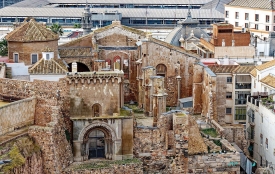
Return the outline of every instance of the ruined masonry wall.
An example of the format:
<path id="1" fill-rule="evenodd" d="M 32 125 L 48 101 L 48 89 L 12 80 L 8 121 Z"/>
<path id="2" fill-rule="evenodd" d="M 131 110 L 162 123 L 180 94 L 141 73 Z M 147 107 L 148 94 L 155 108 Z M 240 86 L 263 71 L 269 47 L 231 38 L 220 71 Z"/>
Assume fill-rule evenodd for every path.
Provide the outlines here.
<path id="1" fill-rule="evenodd" d="M 64 174 L 99 174 L 143 174 L 143 170 L 141 162 L 140 164 L 125 164 L 121 165 L 117 164 L 111 166 L 113 167 L 108 168 L 92 169 L 88 169 L 76 170 L 70 169 L 63 172 L 61 173 Z"/>
<path id="2" fill-rule="evenodd" d="M 36 153 L 35 152 L 32 156 L 27 158 L 25 164 L 22 165 L 22 166 L 15 168 L 7 174 L 44 174 L 43 171 L 43 162 L 42 157 L 40 152 Z"/>
<path id="3" fill-rule="evenodd" d="M 227 174 L 234 173 L 239 174 L 240 172 L 240 155 L 237 151 L 236 153 L 232 152 L 228 152 L 225 154 L 212 154 L 214 153 L 203 155 L 198 155 L 190 156 L 188 159 L 189 163 L 188 168 L 188 173 L 220 173 Z"/>
<path id="4" fill-rule="evenodd" d="M 34 117 L 35 111 L 36 99 L 37 98 L 33 97 L 31 98 L 25 99 L 14 102 L 4 106 L 0 107 L 0 117 L 1 115 L 0 124 L 0 135 L 13 131 L 15 129 L 34 124 Z"/>

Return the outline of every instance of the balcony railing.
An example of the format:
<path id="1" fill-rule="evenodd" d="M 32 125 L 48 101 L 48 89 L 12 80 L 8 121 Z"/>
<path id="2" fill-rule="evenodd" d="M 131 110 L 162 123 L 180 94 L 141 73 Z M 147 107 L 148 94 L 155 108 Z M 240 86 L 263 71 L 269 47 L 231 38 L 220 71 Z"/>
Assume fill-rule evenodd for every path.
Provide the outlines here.
<path id="1" fill-rule="evenodd" d="M 235 105 L 245 105 L 246 103 L 246 99 L 235 99 Z"/>

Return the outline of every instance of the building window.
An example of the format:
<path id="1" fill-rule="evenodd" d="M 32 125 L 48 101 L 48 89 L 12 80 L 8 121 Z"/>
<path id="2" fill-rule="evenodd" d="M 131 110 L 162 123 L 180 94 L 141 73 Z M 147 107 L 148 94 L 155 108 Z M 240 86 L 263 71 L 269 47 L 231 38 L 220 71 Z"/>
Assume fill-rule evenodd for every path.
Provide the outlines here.
<path id="1" fill-rule="evenodd" d="M 268 167 L 268 161 L 266 159 L 266 167 Z M 268 173 L 269 173 L 269 172 L 268 171 Z"/>
<path id="2" fill-rule="evenodd" d="M 266 15 L 266 22 L 269 23 L 270 19 L 269 15 Z"/>
<path id="3" fill-rule="evenodd" d="M 227 83 L 232 83 L 232 77 L 227 77 Z"/>
<path id="4" fill-rule="evenodd" d="M 226 18 L 229 18 L 229 11 L 226 11 L 225 14 Z"/>
<path id="5" fill-rule="evenodd" d="M 227 100 L 228 99 L 232 99 L 232 92 L 227 92 L 226 95 Z"/>
<path id="6" fill-rule="evenodd" d="M 263 136 L 264 135 L 260 134 L 260 143 L 262 146 L 263 142 Z"/>
<path id="7" fill-rule="evenodd" d="M 264 52 L 259 52 L 259 56 L 264 56 Z"/>
<path id="8" fill-rule="evenodd" d="M 245 23 L 245 28 L 249 28 L 248 23 Z"/>
<path id="9" fill-rule="evenodd" d="M 232 108 L 226 108 L 226 114 L 231 114 L 232 112 Z"/>
<path id="10" fill-rule="evenodd" d="M 239 26 L 239 22 L 235 22 L 235 27 L 238 27 Z"/>
<path id="11" fill-rule="evenodd" d="M 235 19 L 239 19 L 239 12 L 235 12 Z"/>
<path id="12" fill-rule="evenodd" d="M 18 63 L 19 61 L 19 54 L 18 53 L 14 53 L 13 56 L 14 63 Z"/>
<path id="13" fill-rule="evenodd" d="M 31 54 L 31 63 L 34 64 L 38 61 L 38 55 L 36 54 Z"/>
<path id="14" fill-rule="evenodd" d="M 249 13 L 245 13 L 245 20 L 249 20 Z"/>
<path id="15" fill-rule="evenodd" d="M 268 149 L 268 138 L 266 138 L 266 149 Z"/>
<path id="16" fill-rule="evenodd" d="M 49 60 L 50 58 L 50 54 L 46 54 L 46 60 Z"/>
<path id="17" fill-rule="evenodd" d="M 262 166 L 262 156 L 260 156 L 260 166 Z"/>
<path id="18" fill-rule="evenodd" d="M 235 120 L 246 120 L 246 108 L 244 107 L 237 107 L 235 110 Z"/>
<path id="19" fill-rule="evenodd" d="M 255 14 L 255 21 L 259 21 L 259 14 Z"/>
<path id="20" fill-rule="evenodd" d="M 263 124 L 263 116 L 261 114 L 261 121 Z"/>
<path id="21" fill-rule="evenodd" d="M 275 31 L 275 26 L 273 26 L 273 31 Z"/>
<path id="22" fill-rule="evenodd" d="M 255 29 L 259 30 L 258 29 L 258 24 L 255 24 Z"/>
<path id="23" fill-rule="evenodd" d="M 269 26 L 266 26 L 266 31 L 269 31 Z"/>

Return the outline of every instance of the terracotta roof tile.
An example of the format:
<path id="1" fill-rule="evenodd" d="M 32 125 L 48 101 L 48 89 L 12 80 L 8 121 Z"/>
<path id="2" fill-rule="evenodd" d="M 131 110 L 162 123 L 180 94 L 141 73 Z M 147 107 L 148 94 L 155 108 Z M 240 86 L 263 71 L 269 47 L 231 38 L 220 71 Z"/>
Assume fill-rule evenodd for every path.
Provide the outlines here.
<path id="1" fill-rule="evenodd" d="M 256 67 L 253 65 L 242 65 L 238 67 L 234 70 L 233 69 L 233 73 L 240 74 L 248 74 Z"/>
<path id="2" fill-rule="evenodd" d="M 92 52 L 92 48 L 90 47 L 72 47 L 64 48 L 64 47 L 61 49 L 59 49 L 59 55 L 61 58 L 78 57 L 91 57 L 93 55 Z"/>
<path id="3" fill-rule="evenodd" d="M 249 73 L 254 77 L 258 76 L 257 75 L 257 69 L 255 68 Z"/>
<path id="4" fill-rule="evenodd" d="M 275 88 L 275 75 L 271 74 L 270 74 L 259 81 L 263 82 L 261 83 L 267 84 L 267 85 L 272 87 Z"/>
<path id="5" fill-rule="evenodd" d="M 273 66 L 275 66 L 275 58 L 274 60 L 267 62 L 261 65 L 256 66 L 256 69 L 260 70 L 259 71 L 269 68 Z"/>
<path id="6" fill-rule="evenodd" d="M 42 58 L 43 59 L 41 59 L 29 69 L 29 73 L 33 75 L 36 74 L 64 74 L 68 71 L 65 65 L 61 59 L 54 59 L 46 60 Z"/>
<path id="7" fill-rule="evenodd" d="M 208 65 L 209 68 L 215 73 L 231 73 L 240 66 L 238 65 Z"/>
<path id="8" fill-rule="evenodd" d="M 28 22 L 23 22 L 23 24 L 22 25 L 18 27 L 6 36 L 7 41 L 24 42 L 43 41 L 59 40 L 59 36 L 51 31 L 41 24 L 37 23 L 34 19 L 32 19 Z"/>

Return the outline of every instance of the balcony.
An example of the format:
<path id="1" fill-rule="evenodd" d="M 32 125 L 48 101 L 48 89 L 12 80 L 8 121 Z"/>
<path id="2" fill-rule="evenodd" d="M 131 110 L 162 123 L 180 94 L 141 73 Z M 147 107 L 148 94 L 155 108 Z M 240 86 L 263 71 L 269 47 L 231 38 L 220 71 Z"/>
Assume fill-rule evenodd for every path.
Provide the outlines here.
<path id="1" fill-rule="evenodd" d="M 235 89 L 251 89 L 251 83 L 235 83 Z"/>
<path id="2" fill-rule="evenodd" d="M 235 105 L 245 105 L 247 101 L 245 100 L 247 99 L 235 99 Z"/>

